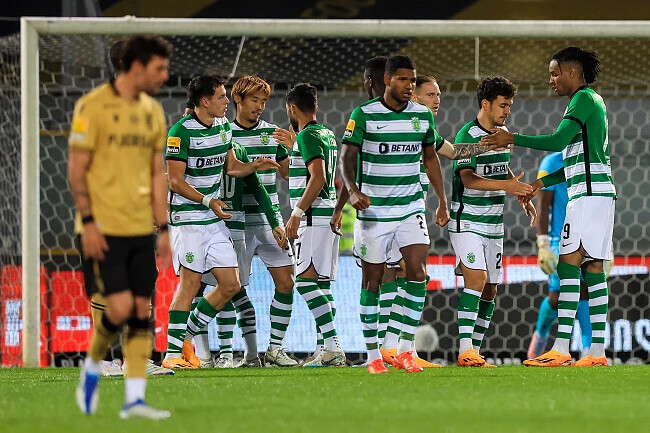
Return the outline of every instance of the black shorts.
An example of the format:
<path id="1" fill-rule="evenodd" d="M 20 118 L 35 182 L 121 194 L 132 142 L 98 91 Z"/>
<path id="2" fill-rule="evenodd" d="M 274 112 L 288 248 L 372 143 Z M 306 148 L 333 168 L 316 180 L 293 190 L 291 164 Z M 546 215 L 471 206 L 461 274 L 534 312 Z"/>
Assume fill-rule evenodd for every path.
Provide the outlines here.
<path id="1" fill-rule="evenodd" d="M 101 261 L 85 258 L 83 254 L 81 258 L 86 290 L 89 297 L 98 292 L 105 296 L 124 291 L 129 289 L 134 296 L 149 297 L 153 294 L 158 273 L 155 257 L 155 246 L 154 235 L 129 237 L 105 236 L 109 250 L 105 254 L 105 260 Z M 79 251 L 82 251 L 80 237 L 77 237 Z"/>

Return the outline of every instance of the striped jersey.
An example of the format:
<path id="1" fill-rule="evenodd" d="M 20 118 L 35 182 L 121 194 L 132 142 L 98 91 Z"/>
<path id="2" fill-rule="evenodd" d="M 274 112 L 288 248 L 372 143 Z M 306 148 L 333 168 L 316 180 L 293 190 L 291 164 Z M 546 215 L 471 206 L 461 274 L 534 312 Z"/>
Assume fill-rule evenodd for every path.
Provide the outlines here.
<path id="1" fill-rule="evenodd" d="M 578 122 L 581 131 L 577 133 L 562 152 L 569 197 L 570 201 L 582 196 L 606 196 L 615 197 L 616 193 L 611 174 L 610 155 L 608 140 L 608 124 L 606 106 L 601 96 L 589 87 L 583 87 L 572 96 L 563 118 Z"/>
<path id="2" fill-rule="evenodd" d="M 233 217 L 224 221 L 231 234 L 231 238 L 235 240 L 244 240 L 245 236 L 244 232 L 245 222 L 245 218 L 243 200 L 243 191 L 245 187 L 250 189 L 254 197 L 259 197 L 259 195 L 265 196 L 261 202 L 260 207 L 271 223 L 271 227 L 277 227 L 279 224 L 277 220 L 268 195 L 257 174 L 253 173 L 243 178 L 236 178 L 224 173 L 219 195 L 221 200 L 227 205 L 226 212 L 231 214 Z M 233 140 L 232 145 L 233 150 L 237 159 L 244 163 L 250 163 L 246 150 L 237 142 Z M 259 202 L 254 198 L 256 204 Z"/>
<path id="3" fill-rule="evenodd" d="M 166 160 L 179 160 L 187 163 L 184 180 L 202 194 L 217 197 L 227 153 L 231 147 L 232 133 L 229 123 L 226 118 L 215 118 L 212 125 L 205 125 L 193 113 L 181 118 L 169 131 L 167 141 Z M 168 194 L 169 214 L 169 222 L 173 225 L 202 224 L 210 224 L 220 220 L 211 209 L 200 203 L 189 200 L 174 192 L 170 189 Z"/>
<path id="4" fill-rule="evenodd" d="M 492 180 L 507 180 L 509 176 L 510 151 L 507 149 L 495 151 L 490 151 L 480 155 L 465 159 L 453 161 L 452 197 L 449 230 L 456 233 L 471 232 L 487 238 L 504 238 L 503 214 L 506 192 L 502 190 L 494 191 L 483 191 L 466 188 L 463 184 L 460 171 L 464 169 L 470 169 L 480 176 Z M 478 143 L 482 137 L 490 133 L 480 125 L 477 118 L 464 126 L 456 136 L 455 143 Z"/>
<path id="5" fill-rule="evenodd" d="M 233 134 L 233 138 L 245 148 L 249 158 L 253 161 L 260 157 L 266 157 L 274 160 L 280 162 L 288 157 L 288 150 L 282 145 L 277 142 L 272 136 L 277 126 L 261 120 L 255 126 L 248 128 L 241 125 L 236 120 L 231 123 Z M 270 224 L 252 195 L 248 187 L 244 186 L 244 202 L 245 220 L 247 225 L 255 225 Z M 262 170 L 257 172 L 272 201 L 278 220 L 282 222 L 276 184 L 276 175 L 277 171 L 274 169 Z"/>
<path id="6" fill-rule="evenodd" d="M 358 220 L 383 221 L 398 221 L 418 213 L 423 213 L 425 209 L 423 190 L 420 181 L 422 151 L 423 147 L 432 145 L 441 146 L 443 141 L 435 129 L 433 114 L 426 106 L 409 101 L 402 110 L 394 110 L 386 105 L 382 98 L 375 98 L 355 108 L 347 125 L 343 138 L 343 144 L 359 146 L 360 150 L 358 181 L 360 190 L 370 198 L 371 204 L 366 210 L 357 212 Z"/>
<path id="7" fill-rule="evenodd" d="M 298 202 L 303 195 L 310 177 L 307 166 L 316 159 L 322 159 L 325 163 L 325 171 L 326 179 L 325 184 L 309 208 L 305 210 L 306 219 L 300 222 L 309 226 L 328 226 L 336 205 L 336 194 L 335 179 L 337 156 L 337 145 L 334 133 L 326 127 L 314 121 L 309 123 L 298 133 L 291 155 L 289 175 L 289 195 L 292 208 L 295 208 Z"/>

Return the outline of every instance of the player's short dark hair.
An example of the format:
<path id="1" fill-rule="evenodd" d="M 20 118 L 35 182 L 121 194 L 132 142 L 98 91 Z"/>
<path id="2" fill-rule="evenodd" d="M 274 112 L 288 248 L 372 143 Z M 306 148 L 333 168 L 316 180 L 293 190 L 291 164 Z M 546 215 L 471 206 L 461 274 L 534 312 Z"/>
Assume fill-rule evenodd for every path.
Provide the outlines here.
<path id="1" fill-rule="evenodd" d="M 172 44 L 160 36 L 154 35 L 133 35 L 124 42 L 124 46 L 122 50 L 122 63 L 123 71 L 129 71 L 134 61 L 140 61 L 143 65 L 147 65 L 153 56 L 158 56 L 166 59 L 170 58 L 173 50 Z"/>
<path id="2" fill-rule="evenodd" d="M 110 47 L 109 52 L 109 58 L 115 74 L 123 72 L 122 57 L 123 51 L 126 41 L 124 40 L 119 40 Z"/>
<path id="3" fill-rule="evenodd" d="M 378 81 L 383 81 L 383 76 L 385 72 L 386 64 L 389 58 L 385 56 L 375 56 L 366 61 L 364 74 L 369 75 L 373 80 Z"/>
<path id="4" fill-rule="evenodd" d="M 226 79 L 220 76 L 208 75 L 200 75 L 192 78 L 187 87 L 187 97 L 188 99 L 187 108 L 195 108 L 203 97 L 210 97 L 214 95 L 216 88 L 222 86 L 226 83 Z"/>
<path id="5" fill-rule="evenodd" d="M 435 83 L 437 82 L 436 78 L 430 75 L 417 75 L 416 80 L 416 88 L 420 88 L 423 84 L 428 83 Z"/>
<path id="6" fill-rule="evenodd" d="M 318 104 L 317 89 L 308 83 L 300 83 L 295 86 L 286 94 L 286 103 L 296 105 L 302 112 L 309 113 L 314 113 Z"/>
<path id="7" fill-rule="evenodd" d="M 477 96 L 479 109 L 481 107 L 481 103 L 484 99 L 492 102 L 497 99 L 498 96 L 502 96 L 508 99 L 514 98 L 516 94 L 516 86 L 509 80 L 500 76 L 495 77 L 487 77 L 480 82 L 477 88 Z"/>
<path id="8" fill-rule="evenodd" d="M 400 68 L 413 70 L 417 69 L 415 63 L 410 57 L 402 55 L 396 55 L 389 58 L 386 63 L 385 70 L 385 74 L 393 75 Z"/>
<path id="9" fill-rule="evenodd" d="M 596 79 L 600 72 L 602 63 L 597 52 L 585 50 L 574 46 L 570 46 L 562 49 L 553 55 L 552 60 L 556 60 L 560 64 L 564 62 L 576 62 L 580 64 L 583 72 L 584 81 L 588 84 L 592 84 Z"/>

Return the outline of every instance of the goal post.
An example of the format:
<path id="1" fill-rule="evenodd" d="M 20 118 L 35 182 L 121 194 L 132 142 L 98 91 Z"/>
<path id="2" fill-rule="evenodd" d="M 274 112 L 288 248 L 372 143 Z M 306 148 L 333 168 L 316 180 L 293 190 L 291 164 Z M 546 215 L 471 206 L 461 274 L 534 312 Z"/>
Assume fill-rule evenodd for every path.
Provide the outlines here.
<path id="1" fill-rule="evenodd" d="M 22 316 L 23 320 L 22 357 L 25 368 L 39 366 L 41 275 L 41 172 L 39 103 L 42 89 L 39 80 L 43 61 L 39 53 L 39 38 L 48 35 L 123 35 L 139 33 L 195 37 L 286 38 L 291 41 L 298 39 L 391 39 L 407 40 L 411 38 L 462 38 L 464 49 L 472 59 L 463 58 L 462 84 L 453 88 L 462 91 L 453 97 L 455 103 L 471 95 L 471 85 L 487 72 L 500 71 L 489 58 L 484 71 L 483 39 L 488 38 L 493 42 L 505 37 L 510 41 L 553 38 L 564 41 L 573 40 L 609 39 L 642 41 L 643 49 L 639 56 L 650 54 L 650 21 L 558 21 L 378 20 L 205 19 L 173 19 L 137 18 L 128 16 L 121 18 L 59 18 L 21 17 L 20 54 L 21 153 L 20 157 L 21 203 Z M 632 71 L 633 77 L 622 84 L 648 94 L 646 68 L 638 67 L 643 71 Z M 637 245 L 638 233 L 625 231 L 625 239 L 618 241 L 621 250 L 625 244 Z M 349 111 L 341 114 L 335 113 L 337 133 L 344 127 L 341 119 L 349 115 Z M 432 48 L 427 71 L 435 75 L 435 53 Z M 518 253 L 531 254 L 532 242 L 513 249 Z M 531 90 L 530 94 L 546 94 L 538 84 L 525 83 Z M 630 217 L 639 225 L 646 214 L 640 211 Z M 534 131 L 547 130 L 549 116 L 540 111 L 545 123 Z M 454 57 L 448 57 L 446 69 L 454 70 Z M 546 61 L 550 51 L 545 51 L 534 59 Z M 289 74 L 284 83 L 295 83 L 294 75 Z M 619 84 L 611 84 L 612 94 L 617 95 Z M 636 249 L 635 255 L 645 257 L 642 249 Z M 239 58 L 238 54 L 231 69 L 235 71 Z M 450 118 L 465 118 L 458 114 L 452 113 Z M 534 108 L 541 111 L 544 106 L 541 102 Z M 626 154 L 633 158 L 635 152 L 629 149 Z M 369 51 L 364 58 L 378 53 Z M 647 172 L 640 175 L 647 182 Z M 632 183 L 633 177 L 628 177 L 625 182 Z M 95 53 L 99 57 L 105 57 L 105 53 Z M 453 131 L 462 126 L 455 123 Z M 642 234 L 647 229 L 640 224 Z M 190 65 L 193 59 L 184 59 Z M 340 53 L 341 56 L 358 54 Z M 341 45 L 332 44 L 340 50 Z M 520 127 L 525 130 L 525 121 Z M 529 233 L 522 230 L 515 233 Z M 427 59 L 426 52 L 421 58 Z"/>

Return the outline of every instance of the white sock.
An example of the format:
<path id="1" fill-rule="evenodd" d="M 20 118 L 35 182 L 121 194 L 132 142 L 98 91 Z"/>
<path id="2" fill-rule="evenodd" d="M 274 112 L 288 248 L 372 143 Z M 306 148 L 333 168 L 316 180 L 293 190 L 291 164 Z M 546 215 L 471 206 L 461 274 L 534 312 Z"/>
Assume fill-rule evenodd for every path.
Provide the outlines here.
<path id="1" fill-rule="evenodd" d="M 128 376 L 125 380 L 125 400 L 126 404 L 132 403 L 138 400 L 144 400 L 146 385 L 146 378 L 128 378 Z"/>
<path id="2" fill-rule="evenodd" d="M 604 343 L 593 343 L 592 341 L 592 343 L 589 350 L 589 355 L 593 356 L 594 357 L 601 357 L 605 356 L 605 350 Z"/>
<path id="3" fill-rule="evenodd" d="M 396 353 L 400 354 L 406 352 L 410 352 L 412 351 L 411 347 L 412 341 L 403 339 L 400 339 L 399 342 L 398 352 Z"/>
<path id="4" fill-rule="evenodd" d="M 258 356 L 257 339 L 257 335 L 256 331 L 245 335 L 243 337 L 246 349 L 245 352 L 245 359 L 249 360 L 254 358 Z"/>
<path id="5" fill-rule="evenodd" d="M 193 341 L 195 349 L 195 353 L 198 358 L 202 360 L 207 360 L 211 358 L 211 354 L 209 346 L 209 342 L 208 333 L 201 333 L 193 337 Z"/>
<path id="6" fill-rule="evenodd" d="M 570 340 L 566 338 L 556 338 L 556 339 L 552 348 L 552 350 L 555 350 L 565 355 L 570 354 L 569 343 L 570 345 Z M 593 343 L 592 346 L 593 348 Z"/>
<path id="7" fill-rule="evenodd" d="M 472 342 L 472 338 L 463 338 L 459 339 L 459 353 L 461 354 L 468 350 L 473 348 Z"/>
<path id="8" fill-rule="evenodd" d="M 379 349 L 372 349 L 367 351 L 368 358 L 367 363 L 369 364 L 374 361 L 382 358 L 381 354 L 379 351 Z"/>
<path id="9" fill-rule="evenodd" d="M 84 364 L 84 368 L 87 373 L 95 375 L 100 375 L 101 371 L 101 361 L 99 362 L 95 361 L 90 357 L 86 357 Z"/>

